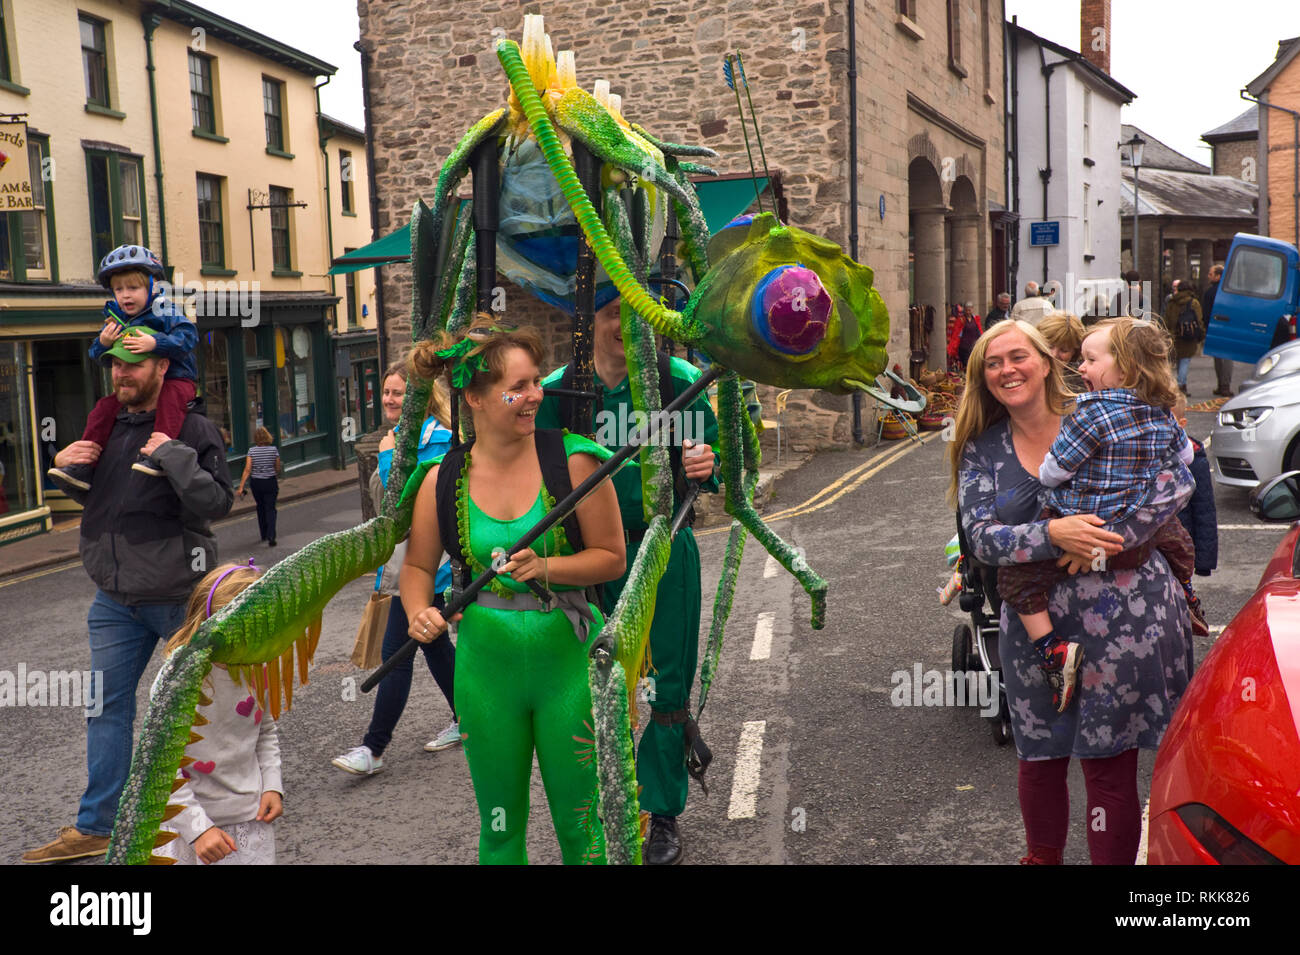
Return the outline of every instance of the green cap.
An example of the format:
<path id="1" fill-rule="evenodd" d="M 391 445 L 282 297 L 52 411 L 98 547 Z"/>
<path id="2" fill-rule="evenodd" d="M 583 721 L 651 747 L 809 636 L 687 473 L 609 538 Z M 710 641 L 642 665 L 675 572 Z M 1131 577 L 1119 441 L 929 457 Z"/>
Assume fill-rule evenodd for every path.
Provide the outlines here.
<path id="1" fill-rule="evenodd" d="M 129 326 L 123 330 L 123 334 L 114 342 L 113 346 L 102 354 L 101 359 L 105 364 L 109 363 L 113 357 L 119 358 L 129 363 L 136 364 L 151 356 L 157 357 L 154 352 L 134 353 L 124 348 L 124 340 L 127 335 L 142 334 L 148 334 L 147 330 L 139 326 Z"/>

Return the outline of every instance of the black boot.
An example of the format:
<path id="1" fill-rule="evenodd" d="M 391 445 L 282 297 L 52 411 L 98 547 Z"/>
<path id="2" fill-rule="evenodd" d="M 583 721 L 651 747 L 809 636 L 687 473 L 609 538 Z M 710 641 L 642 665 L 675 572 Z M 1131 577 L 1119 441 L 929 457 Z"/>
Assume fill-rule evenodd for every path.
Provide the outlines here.
<path id="1" fill-rule="evenodd" d="M 683 853 L 675 817 L 656 815 L 651 815 L 650 832 L 643 849 L 643 862 L 647 865 L 675 865 L 681 861 Z"/>

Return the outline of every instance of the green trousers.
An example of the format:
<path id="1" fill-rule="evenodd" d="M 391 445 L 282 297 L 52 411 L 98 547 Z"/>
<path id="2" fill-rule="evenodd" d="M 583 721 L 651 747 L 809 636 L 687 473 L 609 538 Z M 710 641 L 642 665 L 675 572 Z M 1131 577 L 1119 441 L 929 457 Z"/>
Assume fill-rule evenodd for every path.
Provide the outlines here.
<path id="1" fill-rule="evenodd" d="M 479 859 L 482 864 L 526 864 L 525 837 L 529 811 L 529 784 L 535 751 L 564 863 L 604 862 L 603 834 L 596 814 L 596 774 L 586 645 L 577 640 L 565 616 L 559 612 L 496 610 L 473 605 L 467 608 L 459 630 L 455 675 L 460 728 L 480 815 Z"/>
<path id="2" fill-rule="evenodd" d="M 650 633 L 650 704 L 653 711 L 666 714 L 686 709 L 698 662 L 699 633 L 702 599 L 700 554 L 692 531 L 687 527 L 674 539 L 669 563 L 658 589 L 655 612 Z M 686 805 L 689 779 L 685 759 L 684 726 L 680 721 L 666 726 L 652 719 L 644 732 L 637 751 L 637 779 L 641 787 L 640 808 L 659 815 L 680 816 Z M 612 608 L 627 581 L 626 573 L 622 579 L 605 585 L 605 607 Z M 626 560 L 630 573 L 639 544 L 630 544 Z"/>

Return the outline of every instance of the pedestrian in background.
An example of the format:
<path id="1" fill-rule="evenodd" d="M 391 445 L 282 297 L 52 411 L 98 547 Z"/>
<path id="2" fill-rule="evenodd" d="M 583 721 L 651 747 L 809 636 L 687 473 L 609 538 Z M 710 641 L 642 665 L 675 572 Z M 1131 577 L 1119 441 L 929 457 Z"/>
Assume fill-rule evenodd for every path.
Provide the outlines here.
<path id="1" fill-rule="evenodd" d="M 241 496 L 247 493 L 246 484 L 251 486 L 256 505 L 260 540 L 267 542 L 269 547 L 276 547 L 276 503 L 278 496 L 278 474 L 282 473 L 283 468 L 278 449 L 273 444 L 272 434 L 263 426 L 259 426 L 254 435 L 255 445 L 248 449 L 244 471 L 238 491 Z"/>
<path id="2" fill-rule="evenodd" d="M 1208 275 L 1208 284 L 1201 297 L 1201 305 L 1202 317 L 1207 329 L 1213 313 L 1214 304 L 1223 272 L 1223 265 L 1215 264 L 1210 269 Z M 1230 359 L 1214 357 L 1217 384 L 1213 395 L 1227 397 L 1233 396 L 1232 385 L 1233 364 Z"/>
<path id="3" fill-rule="evenodd" d="M 985 330 L 992 327 L 999 322 L 1007 318 L 1011 307 L 1011 297 L 1009 293 L 1004 292 L 996 295 L 995 307 L 989 311 L 984 324 Z"/>
<path id="4" fill-rule="evenodd" d="M 1188 395 L 1187 378 L 1191 359 L 1201 353 L 1201 343 L 1205 335 L 1205 326 L 1200 303 L 1189 282 L 1175 280 L 1173 285 L 1174 291 L 1164 310 L 1164 324 L 1172 340 L 1170 359 L 1175 366 L 1178 386 L 1184 395 Z"/>
<path id="5" fill-rule="evenodd" d="M 1009 317 L 1014 320 L 1025 321 L 1032 325 L 1036 326 L 1041 319 L 1054 310 L 1051 304 L 1045 299 L 1041 297 L 1038 284 L 1033 281 L 1027 281 L 1025 288 L 1025 298 L 1015 304 Z"/>
<path id="6" fill-rule="evenodd" d="M 1068 312 L 1058 311 L 1047 316 L 1038 324 L 1038 329 L 1050 347 L 1054 356 L 1063 364 L 1062 375 L 1067 389 L 1076 394 L 1089 390 L 1078 372 L 1078 363 L 1080 358 L 1081 346 L 1086 333 L 1085 327 L 1079 318 Z"/>

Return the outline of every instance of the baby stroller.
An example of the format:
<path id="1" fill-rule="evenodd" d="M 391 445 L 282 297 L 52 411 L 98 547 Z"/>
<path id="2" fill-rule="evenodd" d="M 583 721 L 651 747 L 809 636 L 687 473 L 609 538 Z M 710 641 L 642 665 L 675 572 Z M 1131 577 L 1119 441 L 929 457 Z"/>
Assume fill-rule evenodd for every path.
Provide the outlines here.
<path id="1" fill-rule="evenodd" d="M 1011 738 L 1010 713 L 1002 677 L 998 647 L 999 625 L 1002 602 L 996 587 L 996 568 L 979 563 L 973 557 L 958 515 L 958 533 L 948 547 L 949 562 L 956 565 L 953 578 L 940 594 L 946 604 L 955 594 L 962 610 L 970 615 L 970 622 L 957 625 L 953 634 L 951 669 L 957 675 L 971 670 L 991 674 L 993 688 L 997 696 L 997 715 L 991 719 L 993 738 L 998 745 L 1005 745 Z"/>

